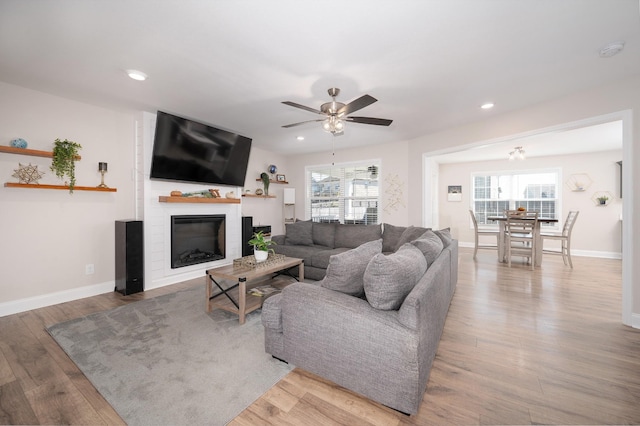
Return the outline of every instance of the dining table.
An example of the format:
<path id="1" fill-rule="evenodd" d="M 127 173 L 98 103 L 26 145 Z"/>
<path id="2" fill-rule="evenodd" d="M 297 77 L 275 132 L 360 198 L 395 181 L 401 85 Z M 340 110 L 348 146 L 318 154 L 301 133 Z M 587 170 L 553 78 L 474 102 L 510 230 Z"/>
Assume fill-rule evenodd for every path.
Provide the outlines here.
<path id="1" fill-rule="evenodd" d="M 557 223 L 559 220 L 555 218 L 545 217 L 538 217 L 536 225 L 534 228 L 534 236 L 536 248 L 535 251 L 535 266 L 541 266 L 543 251 L 543 243 L 541 233 L 541 223 Z M 505 226 L 507 217 L 503 215 L 499 216 L 488 216 L 487 221 L 497 221 L 499 224 L 498 247 L 498 258 L 499 262 L 506 262 L 505 255 L 506 257 L 505 232 Z M 525 219 L 529 221 L 534 219 Z"/>

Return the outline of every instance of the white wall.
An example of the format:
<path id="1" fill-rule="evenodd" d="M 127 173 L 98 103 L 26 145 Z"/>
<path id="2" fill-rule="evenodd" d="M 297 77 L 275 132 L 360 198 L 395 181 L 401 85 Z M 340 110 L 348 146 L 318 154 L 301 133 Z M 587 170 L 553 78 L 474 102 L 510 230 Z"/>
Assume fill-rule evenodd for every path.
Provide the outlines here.
<path id="1" fill-rule="evenodd" d="M 414 195 L 408 193 L 408 184 L 409 174 L 407 168 L 408 143 L 404 142 L 394 142 L 394 143 L 375 145 L 347 150 L 336 150 L 334 156 L 332 151 L 327 151 L 320 153 L 292 156 L 288 158 L 289 166 L 292 171 L 291 175 L 296 188 L 296 214 L 299 219 L 309 219 L 305 214 L 305 166 L 331 165 L 333 160 L 336 164 L 370 160 L 376 160 L 380 161 L 379 177 L 380 181 L 381 209 L 379 221 L 393 224 L 398 226 L 419 225 L 419 222 L 408 222 L 408 214 L 409 198 Z"/>
<path id="2" fill-rule="evenodd" d="M 572 254 L 611 257 L 621 257 L 621 230 L 620 215 L 622 211 L 622 201 L 618 197 L 619 166 L 615 163 L 622 159 L 622 151 L 607 151 L 603 152 L 547 157 L 531 157 L 523 161 L 509 161 L 505 160 L 447 164 L 440 164 L 440 188 L 438 200 L 440 215 L 440 225 L 452 228 L 452 234 L 458 238 L 462 244 L 473 245 L 474 237 L 473 228 L 468 211 L 471 205 L 471 174 L 480 172 L 558 168 L 561 170 L 561 180 L 559 189 L 561 194 L 561 209 L 560 218 L 563 222 L 570 210 L 580 211 L 572 236 Z M 566 184 L 571 174 L 587 173 L 593 182 L 585 192 L 574 192 Z M 591 198 L 596 191 L 608 191 L 615 195 L 607 207 L 596 206 Z M 462 185 L 462 202 L 447 201 L 447 185 Z"/>
<path id="3" fill-rule="evenodd" d="M 284 188 L 296 188 L 296 195 L 304 188 L 304 183 L 295 179 L 293 175 L 293 171 L 289 165 L 290 161 L 287 157 L 269 152 L 258 148 L 252 147 L 244 188 L 254 192 L 258 188 L 263 188 L 262 182 L 256 181 L 262 172 L 267 172 L 268 166 L 272 164 L 276 165 L 278 169 L 277 174 L 284 174 L 288 184 L 281 184 L 271 183 L 269 187 L 269 194 L 277 196 L 274 198 L 256 198 L 244 197 L 242 200 L 242 216 L 253 216 L 254 226 L 263 225 L 271 225 L 273 235 L 284 234 L 283 213 L 283 196 Z M 302 211 L 302 207 L 296 205 L 296 212 Z"/>
<path id="4" fill-rule="evenodd" d="M 82 145 L 81 160 L 76 162 L 77 186 L 97 186 L 100 182 L 98 162 L 108 162 L 108 172 L 105 176 L 105 184 L 118 189 L 116 193 L 75 191 L 72 195 L 63 190 L 26 189 L 0 187 L 0 316 L 22 310 L 66 300 L 114 290 L 114 220 L 133 218 L 133 161 L 134 121 L 133 114 L 121 113 L 49 95 L 0 82 L 0 145 L 9 145 L 10 140 L 17 137 L 25 139 L 31 149 L 52 151 L 55 138 L 72 140 Z M 45 174 L 40 184 L 63 184 L 49 169 L 52 159 L 46 158 L 0 153 L 0 179 L 4 182 L 18 182 L 12 175 L 20 163 L 36 165 Z M 94 264 L 95 274 L 85 275 L 86 264 Z"/>

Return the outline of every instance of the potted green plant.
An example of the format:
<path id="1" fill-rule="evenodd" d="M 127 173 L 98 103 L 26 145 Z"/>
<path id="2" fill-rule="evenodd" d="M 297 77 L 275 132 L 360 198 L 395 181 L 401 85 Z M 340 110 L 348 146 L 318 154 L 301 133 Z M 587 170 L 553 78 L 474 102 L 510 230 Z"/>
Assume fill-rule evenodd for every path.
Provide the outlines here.
<path id="1" fill-rule="evenodd" d="M 266 172 L 262 172 L 260 176 L 264 187 L 264 194 L 266 197 L 269 193 L 268 192 L 270 182 L 270 178 L 268 174 Z"/>
<path id="2" fill-rule="evenodd" d="M 266 260 L 270 251 L 274 253 L 276 252 L 268 246 L 277 244 L 271 240 L 266 238 L 262 230 L 254 233 L 252 238 L 247 243 L 254 246 L 254 255 L 257 262 L 261 262 Z"/>
<path id="3" fill-rule="evenodd" d="M 597 197 L 597 201 L 598 200 L 600 205 L 606 205 L 607 202 L 609 198 L 608 196 L 603 196 L 605 195 Z"/>
<path id="4" fill-rule="evenodd" d="M 72 193 L 76 182 L 75 173 L 75 161 L 79 151 L 82 148 L 80 144 L 66 139 L 63 141 L 56 139 L 54 143 L 53 158 L 50 168 L 58 178 L 64 179 L 65 175 L 69 180 L 69 185 L 70 193 Z"/>

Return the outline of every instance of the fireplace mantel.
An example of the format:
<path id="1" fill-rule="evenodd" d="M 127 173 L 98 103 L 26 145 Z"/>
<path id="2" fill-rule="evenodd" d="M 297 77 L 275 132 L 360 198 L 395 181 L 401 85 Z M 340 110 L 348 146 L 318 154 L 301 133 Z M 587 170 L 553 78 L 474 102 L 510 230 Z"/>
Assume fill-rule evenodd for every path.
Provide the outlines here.
<path id="1" fill-rule="evenodd" d="M 216 198 L 194 197 L 187 197 L 165 196 L 159 196 L 159 202 L 174 203 L 206 203 L 229 204 L 240 204 L 241 200 L 238 198 Z"/>

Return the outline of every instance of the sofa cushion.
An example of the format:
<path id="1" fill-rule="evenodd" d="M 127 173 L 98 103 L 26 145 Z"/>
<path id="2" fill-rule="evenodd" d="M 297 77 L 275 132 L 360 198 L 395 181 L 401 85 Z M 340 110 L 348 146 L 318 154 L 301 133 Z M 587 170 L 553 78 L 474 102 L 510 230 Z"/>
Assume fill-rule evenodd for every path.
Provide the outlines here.
<path id="1" fill-rule="evenodd" d="M 395 251 L 399 248 L 406 243 L 408 243 L 417 239 L 425 233 L 425 232 L 430 229 L 421 227 L 409 226 L 404 231 L 400 237 L 395 248 L 392 250 Z"/>
<path id="2" fill-rule="evenodd" d="M 389 255 L 379 254 L 374 256 L 366 267 L 364 275 L 364 287 L 366 298 L 372 307 L 383 310 L 395 310 L 399 309 L 404 300 L 427 270 L 427 262 L 421 251 L 411 244 L 404 244 L 396 252 Z"/>
<path id="3" fill-rule="evenodd" d="M 332 255 L 337 255 L 353 249 L 343 248 L 335 248 L 333 249 L 328 249 L 319 251 L 312 255 L 309 263 L 305 262 L 305 266 L 311 266 L 324 269 L 328 268 L 330 261 Z"/>
<path id="4" fill-rule="evenodd" d="M 383 243 L 382 252 L 394 252 L 398 247 L 398 243 L 403 233 L 407 228 L 400 226 L 395 226 L 384 222 L 383 227 Z"/>
<path id="5" fill-rule="evenodd" d="M 445 228 L 441 230 L 435 230 L 434 232 L 442 241 L 445 248 L 449 246 L 451 244 L 452 238 L 450 231 L 450 228 Z"/>
<path id="6" fill-rule="evenodd" d="M 327 249 L 319 246 L 283 245 L 272 246 L 275 252 L 290 257 L 299 258 L 303 259 L 305 264 L 309 264 L 313 256 L 318 253 Z"/>
<path id="7" fill-rule="evenodd" d="M 378 239 L 363 244 L 356 248 L 330 257 L 329 264 L 327 268 L 325 278 L 319 283 L 322 287 L 359 297 L 364 294 L 364 285 L 363 278 L 365 270 L 371 259 L 376 255 L 381 253 L 382 247 L 382 239 Z"/>
<path id="8" fill-rule="evenodd" d="M 424 256 L 426 260 L 428 265 L 432 265 L 435 260 L 443 249 L 443 244 L 441 239 L 432 231 L 428 230 L 421 236 L 415 240 L 410 243 L 416 247 L 421 251 Z"/>
<path id="9" fill-rule="evenodd" d="M 381 225 L 378 224 L 374 225 L 347 225 L 343 224 L 341 225 L 337 225 L 335 235 L 334 247 L 338 247 L 355 248 L 367 242 L 378 240 L 382 237 Z"/>
<path id="10" fill-rule="evenodd" d="M 313 225 L 311 221 L 298 221 L 291 224 L 285 224 L 286 229 L 285 234 L 286 232 L 285 245 L 302 245 L 309 246 L 313 245 L 312 230 Z"/>
<path id="11" fill-rule="evenodd" d="M 325 246 L 330 248 L 334 248 L 335 235 L 336 223 L 315 223 L 314 221 L 312 228 L 312 235 L 313 243 L 319 245 Z"/>

